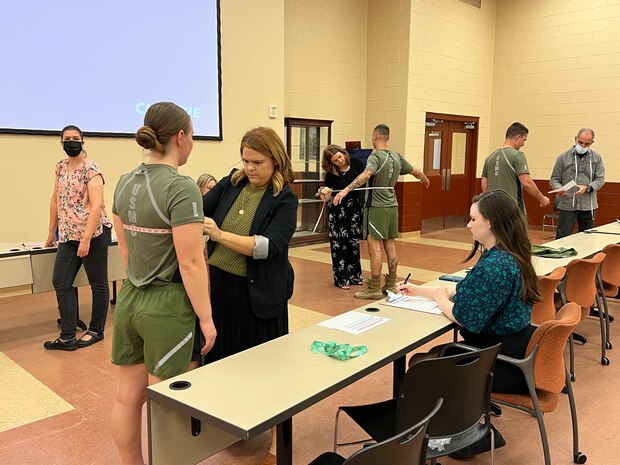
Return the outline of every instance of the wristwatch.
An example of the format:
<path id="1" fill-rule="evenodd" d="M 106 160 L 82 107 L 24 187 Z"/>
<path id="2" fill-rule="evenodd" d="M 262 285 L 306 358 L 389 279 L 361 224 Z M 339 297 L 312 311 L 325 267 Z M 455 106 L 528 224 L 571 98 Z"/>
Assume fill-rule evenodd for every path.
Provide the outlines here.
<path id="1" fill-rule="evenodd" d="M 593 190 L 593 187 L 590 185 L 589 184 L 586 190 L 587 193 L 589 193 L 593 192 L 594 188 Z"/>

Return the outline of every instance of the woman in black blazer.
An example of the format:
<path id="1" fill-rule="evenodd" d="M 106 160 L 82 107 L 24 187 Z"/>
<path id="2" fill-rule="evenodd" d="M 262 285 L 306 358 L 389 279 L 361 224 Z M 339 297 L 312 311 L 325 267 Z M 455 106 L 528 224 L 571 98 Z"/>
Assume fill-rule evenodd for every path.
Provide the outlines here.
<path id="1" fill-rule="evenodd" d="M 289 186 L 294 179 L 290 159 L 277 133 L 271 128 L 259 127 L 248 132 L 242 139 L 240 148 L 243 169 L 234 171 L 215 185 L 203 198 L 204 230 L 209 238 L 207 245 L 213 318 L 218 334 L 214 347 L 204 359 L 207 364 L 286 334 L 288 330 L 287 302 L 293 293 L 294 272 L 288 260 L 288 246 L 296 227 L 298 199 Z M 275 461 L 275 443 L 263 463 Z"/>

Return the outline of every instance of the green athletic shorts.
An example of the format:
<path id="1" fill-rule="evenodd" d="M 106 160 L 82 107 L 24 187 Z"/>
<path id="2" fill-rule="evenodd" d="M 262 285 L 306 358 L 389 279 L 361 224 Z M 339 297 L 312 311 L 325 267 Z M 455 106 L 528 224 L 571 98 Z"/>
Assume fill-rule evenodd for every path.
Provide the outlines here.
<path id="1" fill-rule="evenodd" d="M 398 237 L 398 206 L 392 207 L 369 207 L 364 209 L 364 240 L 370 234 L 373 238 L 378 240 L 393 239 Z"/>
<path id="2" fill-rule="evenodd" d="M 116 365 L 132 365 L 144 363 L 149 373 L 162 379 L 166 379 L 183 373 L 188 370 L 192 354 L 195 331 L 195 313 L 182 283 L 173 283 L 163 286 L 150 286 L 143 288 L 136 288 L 126 279 L 118 295 L 114 316 L 114 329 L 112 349 L 112 363 Z"/>

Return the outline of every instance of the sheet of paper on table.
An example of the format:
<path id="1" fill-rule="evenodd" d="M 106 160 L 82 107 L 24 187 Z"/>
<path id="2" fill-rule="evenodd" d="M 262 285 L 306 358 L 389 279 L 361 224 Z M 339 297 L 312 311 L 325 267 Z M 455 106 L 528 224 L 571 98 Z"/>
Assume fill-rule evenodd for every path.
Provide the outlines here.
<path id="1" fill-rule="evenodd" d="M 366 314 L 356 311 L 350 311 L 319 323 L 318 325 L 346 332 L 352 334 L 360 334 L 385 323 L 391 320 L 388 318 Z"/>
<path id="2" fill-rule="evenodd" d="M 386 305 L 388 305 L 405 309 L 412 310 L 435 314 L 441 314 L 442 312 L 434 300 L 416 296 L 407 296 L 400 294 L 396 294 L 388 291 L 388 297 L 386 300 Z"/>
<path id="3" fill-rule="evenodd" d="M 566 184 L 559 188 L 554 190 L 548 191 L 549 194 L 554 193 L 567 192 L 572 189 L 576 187 L 577 187 L 577 185 L 573 179 Z"/>

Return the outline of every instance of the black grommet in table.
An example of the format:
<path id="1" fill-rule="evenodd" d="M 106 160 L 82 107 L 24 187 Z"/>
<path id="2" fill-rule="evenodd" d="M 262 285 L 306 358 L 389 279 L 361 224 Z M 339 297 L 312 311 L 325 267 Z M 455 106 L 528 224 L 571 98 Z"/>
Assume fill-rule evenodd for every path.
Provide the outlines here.
<path id="1" fill-rule="evenodd" d="M 169 388 L 173 390 L 183 390 L 187 389 L 191 387 L 191 383 L 187 381 L 179 380 L 181 381 L 176 381 L 170 384 Z"/>

